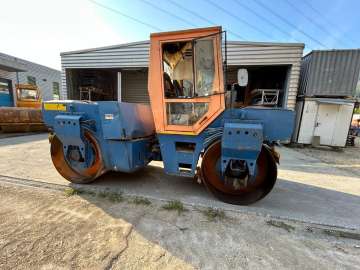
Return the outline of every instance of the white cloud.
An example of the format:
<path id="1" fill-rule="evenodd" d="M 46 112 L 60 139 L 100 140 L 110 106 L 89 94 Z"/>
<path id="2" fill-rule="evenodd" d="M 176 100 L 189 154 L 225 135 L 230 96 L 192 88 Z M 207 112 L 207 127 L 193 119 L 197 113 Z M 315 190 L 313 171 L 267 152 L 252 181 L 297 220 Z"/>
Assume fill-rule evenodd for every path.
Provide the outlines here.
<path id="1" fill-rule="evenodd" d="M 5 53 L 54 68 L 60 69 L 60 52 L 115 44 L 128 41 L 110 27 L 111 26 L 104 22 L 93 4 L 86 0 L 34 0 L 30 1 L 18 0 L 0 0 L 1 11 L 0 22 L 0 52 Z"/>

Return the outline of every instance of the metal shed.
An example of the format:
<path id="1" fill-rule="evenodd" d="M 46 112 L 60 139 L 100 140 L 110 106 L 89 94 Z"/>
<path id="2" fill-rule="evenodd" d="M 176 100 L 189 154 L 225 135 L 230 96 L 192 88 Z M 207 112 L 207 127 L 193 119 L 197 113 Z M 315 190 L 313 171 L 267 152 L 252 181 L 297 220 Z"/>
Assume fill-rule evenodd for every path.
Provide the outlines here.
<path id="1" fill-rule="evenodd" d="M 0 52 L 0 92 L 3 92 L 5 86 L 11 93 L 15 88 L 15 84 L 23 84 L 30 83 L 29 79 L 31 79 L 31 83 L 35 83 L 40 89 L 42 96 L 43 100 L 49 100 L 54 99 L 56 94 L 60 89 L 60 81 L 61 75 L 60 71 L 35 63 L 6 54 Z"/>
<path id="2" fill-rule="evenodd" d="M 137 42 L 84 50 L 61 53 L 62 73 L 62 99 L 75 99 L 79 98 L 79 94 L 76 88 L 77 84 L 76 80 L 76 76 L 81 71 L 90 74 L 96 70 L 106 71 L 113 82 L 111 88 L 113 88 L 111 98 L 123 101 L 144 103 L 148 102 L 147 83 L 147 73 L 149 53 L 149 41 Z M 298 84 L 300 72 L 300 64 L 304 46 L 302 43 L 274 43 L 252 42 L 229 41 L 227 44 L 228 52 L 228 64 L 229 68 L 227 76 L 229 83 L 235 80 L 236 72 L 239 67 L 243 67 L 250 68 L 255 76 L 277 69 L 283 73 L 281 86 L 283 89 L 283 97 L 280 105 L 294 110 L 297 93 Z"/>
<path id="3" fill-rule="evenodd" d="M 296 108 L 297 122 L 293 136 L 293 141 L 302 144 L 317 144 L 329 146 L 344 147 L 345 145 L 353 113 L 355 101 L 354 99 L 320 98 L 306 97 L 296 103 Z"/>
<path id="4" fill-rule="evenodd" d="M 325 96 L 330 97 L 355 97 L 356 87 L 360 79 L 360 49 L 346 49 L 341 50 L 314 50 L 302 58 L 301 71 L 299 90 L 299 95 L 307 96 L 309 97 L 314 96 L 321 97 Z"/>

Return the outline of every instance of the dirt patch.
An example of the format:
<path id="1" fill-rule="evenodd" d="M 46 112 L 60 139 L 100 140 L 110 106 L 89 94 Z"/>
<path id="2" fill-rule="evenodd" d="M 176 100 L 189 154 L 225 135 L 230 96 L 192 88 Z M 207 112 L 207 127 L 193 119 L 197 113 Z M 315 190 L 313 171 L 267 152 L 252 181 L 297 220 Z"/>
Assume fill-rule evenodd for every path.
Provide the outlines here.
<path id="1" fill-rule="evenodd" d="M 227 212 L 225 218 L 218 218 L 225 214 L 216 212 L 216 223 L 211 220 L 199 210 L 190 207 L 180 215 L 175 211 L 165 211 L 162 207 L 165 203 L 155 201 L 138 203 L 139 199 L 121 197 L 121 201 L 90 194 L 67 194 L 59 192 L 3 184 L 0 188 L 0 269 L 159 269 L 295 269 L 321 269 L 338 268 L 357 269 L 360 264 L 360 256 L 359 241 L 307 230 L 308 226 L 290 221 L 282 222 L 291 230 L 284 229 L 284 225 L 279 221 L 269 223 L 269 219 L 256 215 Z M 202 211 L 210 211 L 206 208 Z"/>
<path id="2" fill-rule="evenodd" d="M 119 258 L 128 256 L 127 263 L 137 266 L 132 269 L 151 268 L 149 269 L 160 268 L 165 261 L 171 259 L 173 268 L 190 269 L 191 267 L 162 248 L 140 236 L 134 229 L 134 225 L 121 219 L 114 218 L 99 208 L 72 193 L 68 192 L 63 194 L 50 192 L 34 192 L 30 190 L 15 188 L 1 187 L 0 230 L 1 237 L 0 242 L 0 269 L 7 269 L 124 269 L 119 262 Z M 133 257 L 124 254 L 129 253 L 128 249 L 139 257 L 147 258 L 141 262 L 134 261 Z M 110 201 L 117 202 L 111 196 Z M 162 256 L 162 260 L 154 260 Z"/>
<path id="3" fill-rule="evenodd" d="M 318 159 L 326 163 L 331 164 L 340 169 L 348 172 L 357 176 L 360 176 L 360 138 L 357 138 L 356 147 L 350 147 L 335 149 L 328 147 L 313 147 L 309 146 L 301 147 L 294 147 L 293 149 L 304 154 Z"/>

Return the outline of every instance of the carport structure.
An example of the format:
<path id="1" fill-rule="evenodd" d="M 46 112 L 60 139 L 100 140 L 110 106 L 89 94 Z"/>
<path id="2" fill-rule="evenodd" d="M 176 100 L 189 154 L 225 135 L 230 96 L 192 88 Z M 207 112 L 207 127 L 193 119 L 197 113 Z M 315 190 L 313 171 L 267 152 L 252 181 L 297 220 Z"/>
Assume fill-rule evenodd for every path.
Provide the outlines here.
<path id="1" fill-rule="evenodd" d="M 149 99 L 147 89 L 147 79 L 149 56 L 149 40 L 131 43 L 61 53 L 62 73 L 62 99 L 87 99 L 89 95 L 82 96 L 85 90 L 93 89 L 92 100 L 117 100 L 125 102 L 148 103 Z M 303 52 L 304 44 L 300 43 L 280 43 L 227 41 L 227 61 L 228 65 L 227 78 L 228 83 L 235 83 L 238 68 L 247 68 L 249 72 L 249 86 L 245 91 L 249 98 L 256 89 L 279 89 L 279 100 L 276 106 L 294 110 L 298 86 L 300 70 L 300 63 Z"/>

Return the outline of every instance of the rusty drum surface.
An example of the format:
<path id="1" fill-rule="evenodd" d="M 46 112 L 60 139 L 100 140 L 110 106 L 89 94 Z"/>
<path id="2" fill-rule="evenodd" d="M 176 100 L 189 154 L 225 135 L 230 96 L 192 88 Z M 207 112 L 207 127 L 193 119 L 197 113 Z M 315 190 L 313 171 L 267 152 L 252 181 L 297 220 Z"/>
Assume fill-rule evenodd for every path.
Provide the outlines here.
<path id="1" fill-rule="evenodd" d="M 1 131 L 6 132 L 19 132 L 42 131 L 46 131 L 47 129 L 43 122 L 41 109 L 31 108 L 7 107 L 0 107 L 0 125 Z"/>

